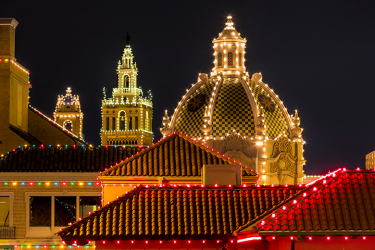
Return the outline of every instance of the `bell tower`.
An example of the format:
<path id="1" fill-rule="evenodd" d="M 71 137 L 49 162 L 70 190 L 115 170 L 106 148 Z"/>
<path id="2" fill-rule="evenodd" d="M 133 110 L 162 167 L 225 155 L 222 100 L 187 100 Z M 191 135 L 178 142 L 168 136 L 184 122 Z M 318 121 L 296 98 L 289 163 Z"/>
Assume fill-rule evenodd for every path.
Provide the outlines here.
<path id="1" fill-rule="evenodd" d="M 126 45 L 123 52 L 122 58 L 118 63 L 117 71 L 118 77 L 118 88 L 113 88 L 112 97 L 107 99 L 106 94 L 106 90 L 104 87 L 104 97 L 102 101 L 102 118 L 101 141 L 101 145 L 135 146 L 146 146 L 151 145 L 153 140 L 152 125 L 152 98 L 151 91 L 148 91 L 148 96 L 144 98 L 142 88 L 137 86 L 137 80 L 138 70 L 130 44 L 130 37 L 127 33 L 126 40 Z"/>
<path id="2" fill-rule="evenodd" d="M 66 91 L 66 95 L 58 95 L 58 99 L 55 110 L 54 115 L 54 121 L 81 138 L 82 138 L 83 113 L 81 109 L 79 97 L 78 95 L 72 95 L 72 91 L 69 86 Z"/>

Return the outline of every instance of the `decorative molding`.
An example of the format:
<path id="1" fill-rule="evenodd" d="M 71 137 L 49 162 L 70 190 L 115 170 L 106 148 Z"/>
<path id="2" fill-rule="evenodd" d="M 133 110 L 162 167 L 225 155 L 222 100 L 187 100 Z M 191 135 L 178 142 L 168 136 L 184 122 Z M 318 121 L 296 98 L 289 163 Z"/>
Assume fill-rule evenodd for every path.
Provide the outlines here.
<path id="1" fill-rule="evenodd" d="M 222 141 L 220 145 L 220 152 L 223 154 L 230 151 L 240 151 L 245 155 L 248 157 L 251 157 L 250 154 L 249 146 L 246 140 L 240 134 L 233 131 L 232 133 L 225 137 Z"/>

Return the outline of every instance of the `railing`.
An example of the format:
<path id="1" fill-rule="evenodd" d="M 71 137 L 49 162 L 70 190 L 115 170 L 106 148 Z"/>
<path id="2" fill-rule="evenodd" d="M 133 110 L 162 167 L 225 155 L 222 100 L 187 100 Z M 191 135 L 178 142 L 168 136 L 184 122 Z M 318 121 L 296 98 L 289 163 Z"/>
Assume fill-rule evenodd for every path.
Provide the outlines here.
<path id="1" fill-rule="evenodd" d="M 15 239 L 15 227 L 0 227 L 0 239 Z"/>

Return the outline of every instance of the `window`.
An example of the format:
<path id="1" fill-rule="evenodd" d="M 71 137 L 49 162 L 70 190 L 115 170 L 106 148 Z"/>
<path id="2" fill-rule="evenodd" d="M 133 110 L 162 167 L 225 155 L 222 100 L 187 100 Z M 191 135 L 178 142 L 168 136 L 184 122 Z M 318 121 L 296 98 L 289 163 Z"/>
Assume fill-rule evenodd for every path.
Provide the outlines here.
<path id="1" fill-rule="evenodd" d="M 139 116 L 135 117 L 135 130 L 138 130 L 138 117 Z"/>
<path id="2" fill-rule="evenodd" d="M 146 111 L 145 126 L 145 130 L 148 131 L 149 131 L 149 124 L 148 111 Z"/>
<path id="3" fill-rule="evenodd" d="M 109 117 L 106 117 L 106 130 L 109 130 Z"/>
<path id="4" fill-rule="evenodd" d="M 126 74 L 124 77 L 124 84 L 123 82 L 124 88 L 129 88 L 129 78 Z"/>
<path id="5" fill-rule="evenodd" d="M 116 130 L 116 119 L 114 116 L 112 119 L 112 130 Z"/>
<path id="6" fill-rule="evenodd" d="M 71 121 L 65 121 L 64 124 L 65 129 L 69 130 L 67 131 L 72 131 L 72 125 Z"/>
<path id="7" fill-rule="evenodd" d="M 101 197 L 82 196 L 83 197 L 80 197 L 79 211 L 80 217 L 84 217 L 90 214 L 88 213 L 91 212 L 91 213 L 97 210 L 98 210 L 98 208 L 101 204 Z"/>
<path id="8" fill-rule="evenodd" d="M 39 227 L 51 227 L 51 197 L 49 196 L 31 196 L 30 199 L 30 226 Z"/>
<path id="9" fill-rule="evenodd" d="M 119 116 L 120 122 L 120 126 L 119 130 L 125 130 L 125 112 L 123 111 L 121 111 L 119 115 L 120 117 Z"/>
<path id="10" fill-rule="evenodd" d="M 233 54 L 234 53 L 230 52 L 228 54 L 228 65 L 233 65 Z"/>
<path id="11" fill-rule="evenodd" d="M 70 222 L 72 223 L 76 221 L 76 197 L 74 196 L 56 196 L 54 197 L 55 201 L 55 226 L 67 226 Z"/>
<path id="12" fill-rule="evenodd" d="M 219 53 L 218 56 L 218 66 L 222 66 L 222 53 Z"/>
<path id="13" fill-rule="evenodd" d="M 10 200 L 8 196 L 0 196 L 0 227 L 9 227 L 10 213 Z"/>
<path id="14" fill-rule="evenodd" d="M 238 54 L 239 66 L 242 66 L 242 54 L 240 53 Z"/>
<path id="15" fill-rule="evenodd" d="M 132 117 L 129 117 L 129 130 L 132 130 L 133 126 L 132 128 Z"/>

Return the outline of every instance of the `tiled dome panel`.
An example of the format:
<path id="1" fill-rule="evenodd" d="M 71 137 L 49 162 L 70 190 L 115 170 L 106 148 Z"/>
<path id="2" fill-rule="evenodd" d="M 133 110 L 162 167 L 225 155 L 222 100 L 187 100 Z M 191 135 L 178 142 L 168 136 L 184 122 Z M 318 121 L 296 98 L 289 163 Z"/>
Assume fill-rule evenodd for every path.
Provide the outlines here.
<path id="1" fill-rule="evenodd" d="M 238 79 L 226 79 L 222 85 L 217 98 L 215 107 L 213 115 L 213 137 L 223 137 L 235 130 L 243 136 L 253 136 L 255 133 L 254 120 L 251 106 L 249 100 L 245 91 Z"/>
<path id="2" fill-rule="evenodd" d="M 200 127 L 203 122 L 202 118 L 204 113 L 205 107 L 209 104 L 209 100 L 211 95 L 214 84 L 215 83 L 211 79 L 194 92 L 185 103 L 178 116 L 175 126 L 175 131 L 179 131 L 194 137 L 200 137 L 201 135 Z M 204 104 L 196 111 L 192 112 L 188 110 L 188 105 L 191 99 L 200 94 L 204 94 L 206 96 Z"/>
<path id="3" fill-rule="evenodd" d="M 262 106 L 261 105 L 258 98 L 260 94 L 264 95 L 270 98 L 274 104 L 275 105 L 275 109 L 272 113 L 267 111 L 263 108 L 264 113 L 265 115 L 266 135 L 270 136 L 271 137 L 276 137 L 285 131 L 286 135 L 289 135 L 289 132 L 285 117 L 283 115 L 280 108 L 279 107 L 273 99 L 261 86 L 257 85 L 254 81 L 248 80 L 247 79 L 248 83 L 250 81 L 249 85 L 255 97 L 256 102 L 258 106 L 258 108 Z"/>

